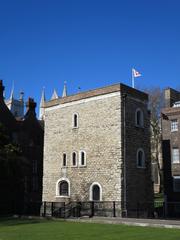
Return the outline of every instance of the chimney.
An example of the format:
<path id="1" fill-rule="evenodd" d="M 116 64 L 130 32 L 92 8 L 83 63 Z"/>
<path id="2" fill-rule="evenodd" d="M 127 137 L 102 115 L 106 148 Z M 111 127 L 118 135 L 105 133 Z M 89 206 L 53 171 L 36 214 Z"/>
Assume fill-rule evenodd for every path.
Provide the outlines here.
<path id="1" fill-rule="evenodd" d="M 22 101 L 23 101 L 24 93 L 25 92 L 21 91 L 20 94 L 19 100 Z"/>
<path id="2" fill-rule="evenodd" d="M 26 113 L 25 117 L 28 117 L 29 115 L 34 116 L 36 116 L 35 107 L 36 109 L 36 101 L 35 103 L 33 98 L 29 98 L 27 102 L 26 103 Z"/>
<path id="3" fill-rule="evenodd" d="M 165 99 L 165 107 L 168 107 L 166 108 L 172 107 L 175 102 L 180 101 L 180 92 L 177 91 L 177 90 L 170 88 L 166 89 L 165 89 L 164 95 Z"/>

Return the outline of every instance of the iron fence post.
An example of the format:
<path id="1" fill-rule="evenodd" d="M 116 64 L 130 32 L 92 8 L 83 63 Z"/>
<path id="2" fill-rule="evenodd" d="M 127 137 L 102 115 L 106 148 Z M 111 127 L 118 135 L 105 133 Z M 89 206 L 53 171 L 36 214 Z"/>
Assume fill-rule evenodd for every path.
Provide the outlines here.
<path id="1" fill-rule="evenodd" d="M 91 217 L 95 216 L 94 215 L 94 201 L 92 201 L 91 204 Z"/>
<path id="2" fill-rule="evenodd" d="M 46 201 L 44 201 L 44 217 L 46 217 Z"/>
<path id="3" fill-rule="evenodd" d="M 116 217 L 116 205 L 114 200 L 113 203 L 113 217 Z"/>
<path id="4" fill-rule="evenodd" d="M 64 201 L 64 219 L 66 217 L 65 214 L 66 209 L 66 205 Z"/>
<path id="5" fill-rule="evenodd" d="M 54 203 L 52 201 L 51 206 L 51 216 L 53 216 L 54 207 Z"/>
<path id="6" fill-rule="evenodd" d="M 137 218 L 139 218 L 139 202 L 137 202 Z"/>

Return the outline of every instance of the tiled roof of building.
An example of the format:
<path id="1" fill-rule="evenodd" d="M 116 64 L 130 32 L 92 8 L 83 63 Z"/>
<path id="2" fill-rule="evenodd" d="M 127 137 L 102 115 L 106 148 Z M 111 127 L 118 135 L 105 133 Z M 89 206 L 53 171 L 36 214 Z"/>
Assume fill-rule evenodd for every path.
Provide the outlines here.
<path id="1" fill-rule="evenodd" d="M 166 108 L 162 109 L 162 113 L 169 115 L 179 115 L 180 113 L 180 107 L 168 107 L 170 108 Z"/>

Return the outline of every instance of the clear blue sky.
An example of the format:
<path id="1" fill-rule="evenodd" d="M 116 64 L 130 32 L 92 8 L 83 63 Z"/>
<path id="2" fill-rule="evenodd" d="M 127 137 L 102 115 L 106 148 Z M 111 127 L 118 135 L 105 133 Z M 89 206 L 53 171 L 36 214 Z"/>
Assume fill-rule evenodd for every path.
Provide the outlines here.
<path id="1" fill-rule="evenodd" d="M 167 87 L 167 86 L 180 87 L 180 0 L 56 0 L 0 0 L 0 78 L 3 79 L 6 90 L 6 96 L 9 96 L 10 89 L 14 80 L 16 96 L 20 90 L 24 90 L 26 98 L 29 96 L 33 96 L 38 103 L 43 86 L 45 86 L 47 98 L 50 98 L 55 87 L 61 96 L 64 81 L 66 80 L 69 94 L 77 92 L 79 85 L 82 91 L 121 82 L 131 86 L 131 68 L 133 67 L 142 73 L 142 77 L 136 79 L 136 86 L 142 88 L 154 86 Z"/>

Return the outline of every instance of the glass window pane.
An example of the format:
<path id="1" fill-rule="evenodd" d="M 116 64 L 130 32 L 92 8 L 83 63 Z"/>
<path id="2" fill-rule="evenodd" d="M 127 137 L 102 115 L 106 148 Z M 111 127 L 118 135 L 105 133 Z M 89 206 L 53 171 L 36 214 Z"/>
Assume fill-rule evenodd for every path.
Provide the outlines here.
<path id="1" fill-rule="evenodd" d="M 85 165 L 85 153 L 83 152 L 81 152 L 81 165 Z"/>
<path id="2" fill-rule="evenodd" d="M 171 121 L 171 131 L 178 131 L 178 120 L 176 119 L 172 120 Z"/>
<path id="3" fill-rule="evenodd" d="M 66 154 L 64 152 L 63 157 L 63 166 L 66 166 L 67 164 L 66 158 Z"/>
<path id="4" fill-rule="evenodd" d="M 63 196 L 68 196 L 68 183 L 66 181 L 62 181 L 60 184 L 60 195 Z"/>
<path id="5" fill-rule="evenodd" d="M 76 153 L 74 151 L 72 157 L 72 162 L 73 166 L 76 166 L 76 161 L 77 163 L 76 157 Z"/>
<path id="6" fill-rule="evenodd" d="M 179 148 L 173 148 L 172 151 L 172 159 L 173 163 L 179 163 L 180 162 L 179 153 Z"/>
<path id="7" fill-rule="evenodd" d="M 73 121 L 73 127 L 78 127 L 78 118 L 77 114 L 74 114 L 74 120 L 73 118 L 74 123 Z"/>

